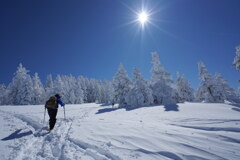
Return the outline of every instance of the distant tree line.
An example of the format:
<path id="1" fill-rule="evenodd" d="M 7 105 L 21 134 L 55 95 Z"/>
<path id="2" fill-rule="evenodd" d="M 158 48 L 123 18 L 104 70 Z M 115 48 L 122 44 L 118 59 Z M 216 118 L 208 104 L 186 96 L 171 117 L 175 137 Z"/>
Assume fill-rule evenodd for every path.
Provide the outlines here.
<path id="1" fill-rule="evenodd" d="M 132 106 L 136 107 L 141 106 L 156 105 L 163 105 L 195 101 L 199 102 L 222 103 L 225 101 L 240 103 L 240 97 L 236 90 L 230 86 L 220 73 L 217 73 L 213 75 L 208 72 L 206 67 L 203 62 L 198 62 L 199 75 L 201 82 L 197 90 L 191 89 L 189 82 L 184 77 L 184 76 L 177 73 L 177 77 L 176 82 L 172 80 L 171 76 L 164 68 L 161 64 L 157 52 L 151 53 L 152 59 L 152 66 L 151 71 L 152 75 L 150 80 L 146 80 L 143 78 L 139 69 L 134 68 L 133 73 L 133 78 L 129 79 L 127 72 L 124 68 L 123 64 L 120 64 L 117 72 L 111 81 L 102 81 L 94 79 L 90 79 L 82 76 L 76 77 L 73 76 L 59 75 L 53 80 L 52 75 L 48 75 L 44 86 L 36 72 L 33 76 L 29 76 L 29 71 L 20 64 L 10 84 L 6 86 L 4 85 L 0 85 L 0 105 L 19 105 L 42 104 L 51 96 L 57 93 L 60 93 L 65 103 L 70 104 L 93 103 L 116 103 L 120 106 Z M 237 52 L 233 64 L 239 72 L 240 69 L 240 46 L 236 47 Z"/>

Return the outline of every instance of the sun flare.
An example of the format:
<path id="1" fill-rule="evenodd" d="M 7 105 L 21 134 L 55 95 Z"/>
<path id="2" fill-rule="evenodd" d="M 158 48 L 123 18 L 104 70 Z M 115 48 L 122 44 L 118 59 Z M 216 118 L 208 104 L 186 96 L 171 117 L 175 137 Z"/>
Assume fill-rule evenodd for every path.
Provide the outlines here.
<path id="1" fill-rule="evenodd" d="M 142 13 L 138 14 L 138 20 L 143 26 L 148 20 L 148 14 L 145 12 L 140 12 Z"/>

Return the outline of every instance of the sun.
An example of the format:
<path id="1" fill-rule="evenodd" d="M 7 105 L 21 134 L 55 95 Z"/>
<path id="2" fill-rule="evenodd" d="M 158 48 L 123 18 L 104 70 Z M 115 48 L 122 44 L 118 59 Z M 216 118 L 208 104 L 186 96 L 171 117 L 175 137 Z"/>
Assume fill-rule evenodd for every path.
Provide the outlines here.
<path id="1" fill-rule="evenodd" d="M 144 25 L 148 20 L 148 14 L 147 13 L 143 11 L 144 12 L 139 13 L 138 16 L 138 20 L 141 24 L 143 27 Z"/>

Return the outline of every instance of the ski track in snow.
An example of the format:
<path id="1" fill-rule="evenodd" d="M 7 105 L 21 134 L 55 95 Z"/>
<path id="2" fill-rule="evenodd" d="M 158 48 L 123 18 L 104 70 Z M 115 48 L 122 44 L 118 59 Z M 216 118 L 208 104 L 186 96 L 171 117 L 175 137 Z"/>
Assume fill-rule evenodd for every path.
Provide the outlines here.
<path id="1" fill-rule="evenodd" d="M 42 124 L 30 118 L 20 114 L 17 114 L 0 110 L 0 112 L 4 114 L 5 118 L 11 119 L 12 118 L 17 119 L 21 121 L 25 124 L 27 129 L 30 129 L 30 132 L 33 133 L 29 139 L 19 140 L 19 142 L 15 142 L 15 146 L 13 146 L 13 150 L 9 159 L 13 159 L 20 160 L 18 159 L 30 160 L 34 159 L 35 160 L 47 159 L 52 160 L 68 160 L 77 159 L 110 160 L 120 160 L 120 158 L 107 150 L 91 144 L 75 139 L 69 138 L 69 134 L 71 131 L 71 126 L 75 119 L 74 118 L 65 120 L 61 119 L 57 120 L 56 126 L 52 132 L 47 134 L 35 134 L 36 132 L 40 132 L 42 129 Z M 88 117 L 90 110 L 89 109 L 83 112 L 82 116 L 78 117 L 80 121 Z"/>
<path id="2" fill-rule="evenodd" d="M 34 160 L 70 160 L 74 159 L 91 160 L 108 160 L 137 159 L 160 160 L 164 159 L 181 160 L 209 160 L 207 159 L 220 160 L 237 159 L 240 155 L 237 149 L 240 143 L 240 138 L 238 135 L 240 131 L 240 119 L 215 119 L 183 118 L 179 120 L 171 120 L 167 119 L 166 122 L 162 122 L 163 126 L 166 125 L 166 129 L 159 130 L 155 130 L 153 126 L 145 126 L 144 121 L 140 121 L 144 132 L 140 133 L 143 134 L 152 135 L 149 137 L 163 144 L 162 148 L 158 148 L 157 142 L 151 141 L 144 139 L 144 135 L 138 135 L 138 130 L 129 130 L 131 135 L 112 134 L 108 131 L 109 135 L 96 134 L 97 137 L 91 136 L 84 140 L 79 133 L 79 137 L 73 137 L 69 135 L 74 132 L 72 126 L 77 126 L 81 128 L 81 122 L 88 120 L 88 117 L 94 115 L 98 107 L 91 107 L 87 108 L 79 108 L 81 111 L 76 119 L 74 115 L 66 120 L 59 118 L 53 131 L 48 134 L 37 134 L 42 132 L 43 125 L 31 117 L 17 113 L 0 110 L 0 115 L 9 122 L 9 124 L 13 130 L 15 130 L 14 134 L 21 138 L 14 139 L 14 144 L 8 147 L 13 150 L 7 159 L 12 160 Z M 224 152 L 233 154 L 230 159 Z M 102 123 L 105 118 L 99 118 Z M 122 125 L 123 121 L 117 124 Z M 226 127 L 228 123 L 232 125 Z M 209 146 L 205 145 L 209 142 Z M 228 146 L 233 148 L 228 149 Z M 85 133 L 91 133 L 90 131 Z"/>

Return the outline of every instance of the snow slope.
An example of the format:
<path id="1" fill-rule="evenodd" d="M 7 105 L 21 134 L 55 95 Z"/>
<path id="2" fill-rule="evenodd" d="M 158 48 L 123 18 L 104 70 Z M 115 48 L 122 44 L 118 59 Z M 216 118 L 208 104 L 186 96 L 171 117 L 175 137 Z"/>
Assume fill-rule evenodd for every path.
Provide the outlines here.
<path id="1" fill-rule="evenodd" d="M 40 131 L 42 128 L 47 126 L 48 115 L 46 115 L 45 125 L 42 124 L 44 111 L 43 106 L 0 106 L 0 159 L 16 159 L 35 160 L 48 159 L 53 160 L 58 159 L 63 160 L 67 159 L 98 160 L 130 160 L 134 159 L 145 160 L 160 160 L 164 159 L 185 160 L 193 160 L 198 159 L 202 160 L 211 159 L 222 160 L 220 159 L 238 160 L 240 156 L 240 105 L 195 103 L 186 103 L 177 105 L 144 107 L 135 109 L 113 108 L 99 104 L 93 104 L 70 105 L 66 105 L 66 120 L 64 120 L 63 111 L 61 107 L 58 112 L 56 126 L 50 134 L 45 134 Z"/>

